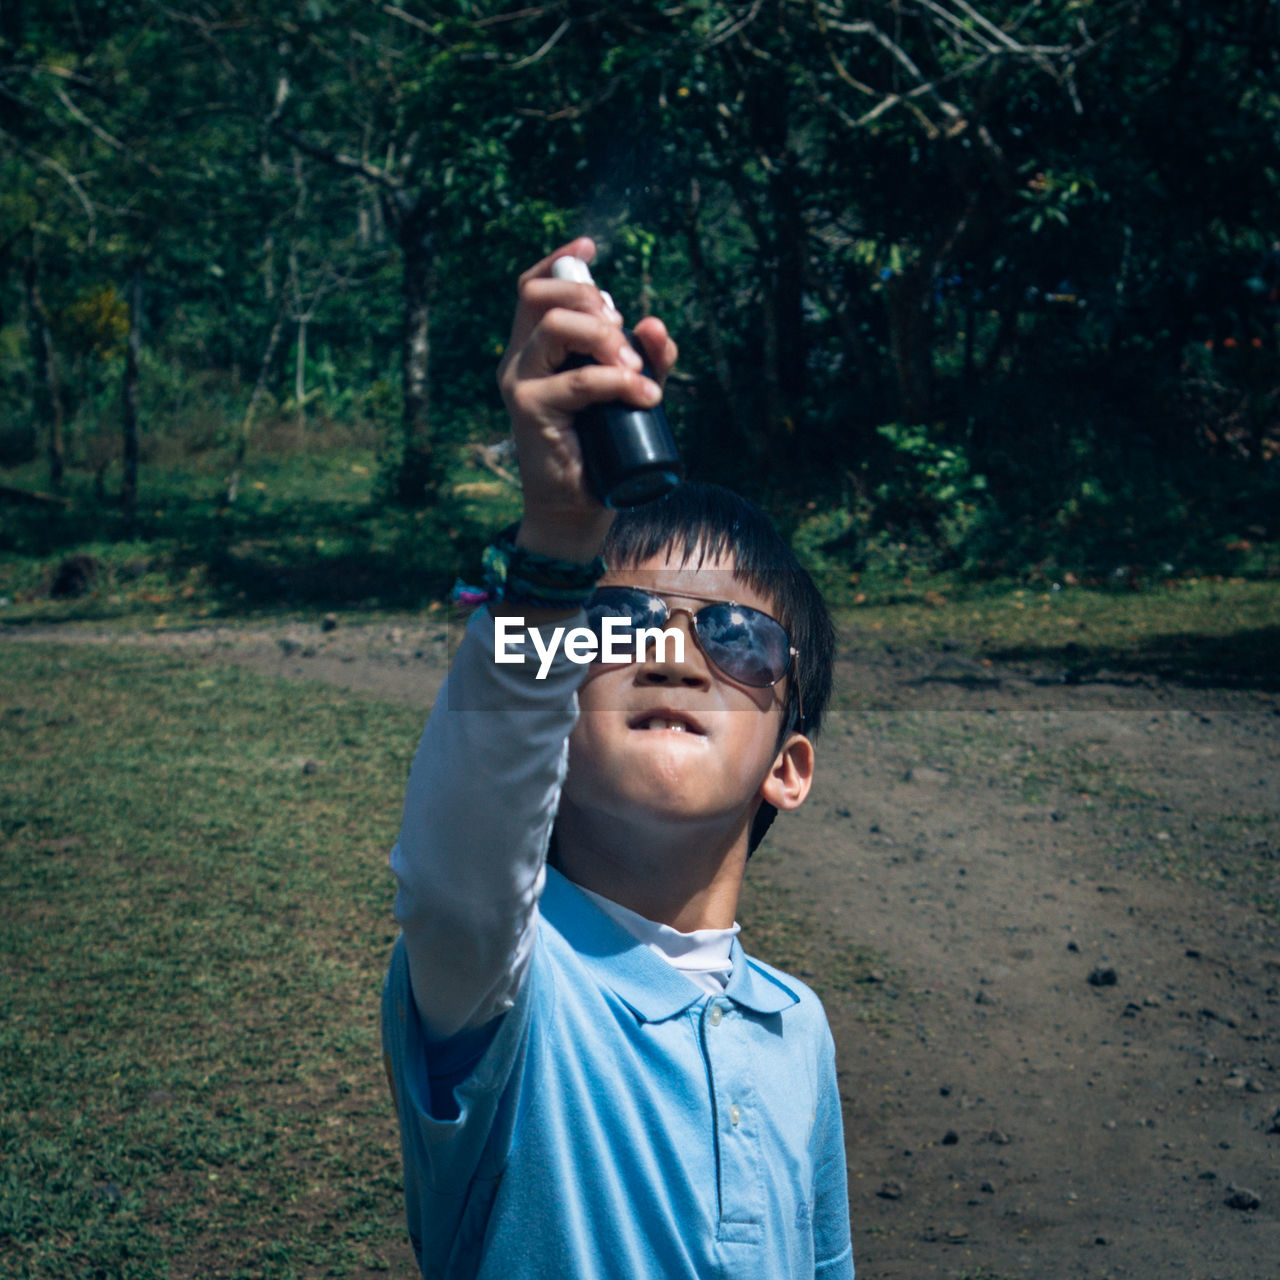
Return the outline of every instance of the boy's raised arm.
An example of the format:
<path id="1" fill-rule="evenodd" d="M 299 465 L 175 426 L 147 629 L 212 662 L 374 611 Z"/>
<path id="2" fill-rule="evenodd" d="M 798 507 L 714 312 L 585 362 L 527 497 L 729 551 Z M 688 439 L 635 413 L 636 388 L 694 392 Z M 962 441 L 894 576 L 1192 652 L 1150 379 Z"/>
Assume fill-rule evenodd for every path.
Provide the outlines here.
<path id="1" fill-rule="evenodd" d="M 520 616 L 529 627 L 565 623 L 577 610 L 528 608 L 497 600 L 473 617 L 419 747 L 408 784 L 401 832 L 391 860 L 397 879 L 396 918 L 402 927 L 416 1005 L 429 1034 L 436 1039 L 481 1027 L 510 1007 L 531 954 L 544 862 L 567 760 L 567 739 L 576 717 L 576 690 L 586 668 L 561 659 L 539 680 L 537 663 L 499 664 L 494 661 L 494 617 Z M 528 551 L 585 566 L 598 555 L 613 516 L 586 489 L 573 417 L 588 404 L 616 399 L 647 407 L 661 399 L 661 388 L 641 373 L 641 362 L 622 334 L 621 319 L 594 286 L 552 278 L 551 262 L 567 253 L 591 261 L 595 245 L 583 237 L 559 249 L 522 275 L 510 342 L 497 374 L 518 450 L 524 509 L 515 545 Z M 635 327 L 657 375 L 665 378 L 677 353 L 661 322 L 649 317 Z M 562 365 L 572 355 L 590 355 L 596 363 L 565 371 Z"/>

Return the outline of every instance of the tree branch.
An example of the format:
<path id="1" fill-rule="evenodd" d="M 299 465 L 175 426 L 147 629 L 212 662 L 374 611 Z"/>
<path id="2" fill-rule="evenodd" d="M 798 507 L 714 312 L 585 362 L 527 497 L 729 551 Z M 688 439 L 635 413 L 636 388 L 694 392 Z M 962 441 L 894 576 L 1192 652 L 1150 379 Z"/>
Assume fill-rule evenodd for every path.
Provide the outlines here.
<path id="1" fill-rule="evenodd" d="M 551 112 L 530 108 L 519 108 L 516 113 L 523 117 L 551 122 L 578 119 L 587 114 L 601 104 L 611 99 L 623 82 L 623 77 L 617 76 L 608 82 L 602 90 L 583 102 Z"/>
<path id="2" fill-rule="evenodd" d="M 35 163 L 51 169 L 73 192 L 83 208 L 90 225 L 88 244 L 92 245 L 96 239 L 96 212 L 92 203 L 84 189 L 74 175 L 58 162 L 50 157 L 35 151 L 7 131 L 0 128 L 0 138 L 6 139 L 13 147 Z"/>
<path id="3" fill-rule="evenodd" d="M 762 0 L 754 0 L 748 12 L 738 19 L 726 19 L 719 29 L 710 35 L 705 44 L 705 48 L 712 48 L 726 41 L 743 30 L 755 20 L 762 6 Z"/>
<path id="4" fill-rule="evenodd" d="M 380 7 L 383 13 L 396 18 L 432 37 L 438 43 L 444 43 L 430 23 L 408 12 L 396 5 L 383 3 Z"/>
<path id="5" fill-rule="evenodd" d="M 967 0 L 949 0 L 960 13 L 953 12 L 943 0 L 914 0 L 918 16 L 954 38 L 960 48 L 971 49 L 963 64 L 931 79 L 899 43 L 871 20 L 841 21 L 834 15 L 840 11 L 814 0 L 811 10 L 836 78 L 861 95 L 880 98 L 878 102 L 860 115 L 854 116 L 822 90 L 813 72 L 806 75 L 810 90 L 822 105 L 833 112 L 851 129 L 865 128 L 899 105 L 912 111 L 929 137 L 956 136 L 972 123 L 963 111 L 939 91 L 950 81 L 973 76 L 994 61 L 1019 60 L 1032 61 L 1066 91 L 1077 114 L 1084 112 L 1075 82 L 1075 69 L 1078 58 L 1111 37 L 1120 27 L 1116 26 L 1100 40 L 1083 31 L 1080 45 L 1024 43 L 977 11 Z M 884 92 L 854 76 L 831 35 L 870 38 L 888 54 L 900 71 L 915 83 L 908 89 Z M 982 150 L 999 163 L 1004 159 L 988 130 L 978 129 Z M 928 98 L 945 121 L 939 125 L 915 104 L 919 98 Z M 1020 27 L 1037 4 L 1034 0 L 1017 16 L 1016 25 Z M 1132 0 L 1120 9 L 1131 12 L 1143 0 Z"/>
<path id="6" fill-rule="evenodd" d="M 476 29 L 482 29 L 500 24 L 545 16 L 554 6 L 536 6 L 494 15 L 478 19 L 473 24 Z"/>
<path id="7" fill-rule="evenodd" d="M 62 86 L 56 86 L 55 95 L 76 121 L 90 130 L 93 134 L 110 147 L 136 163 L 153 177 L 163 178 L 163 173 L 157 166 L 139 156 L 134 149 L 121 141 L 85 114 L 71 98 Z"/>
<path id="8" fill-rule="evenodd" d="M 519 70 L 534 64 L 539 61 L 549 53 L 569 29 L 571 24 L 570 19 L 566 18 L 536 52 L 508 65 L 509 70 Z"/>
<path id="9" fill-rule="evenodd" d="M 362 159 L 325 147 L 276 122 L 270 126 L 275 132 L 300 151 L 343 171 L 354 173 L 368 181 L 389 191 L 398 192 L 403 191 L 403 184 L 400 179 Z"/>

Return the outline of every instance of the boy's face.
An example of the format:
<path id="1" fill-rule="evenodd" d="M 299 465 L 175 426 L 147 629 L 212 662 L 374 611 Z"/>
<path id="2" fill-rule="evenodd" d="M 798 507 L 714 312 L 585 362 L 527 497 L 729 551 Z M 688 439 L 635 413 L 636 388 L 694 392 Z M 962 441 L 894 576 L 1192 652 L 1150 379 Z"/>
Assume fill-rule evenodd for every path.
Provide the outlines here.
<path id="1" fill-rule="evenodd" d="M 580 716 L 570 738 L 570 763 L 562 803 L 628 825 L 637 821 L 725 824 L 751 815 L 780 753 L 779 738 L 785 707 L 786 678 L 771 688 L 754 688 L 734 681 L 709 662 L 693 636 L 689 614 L 705 606 L 707 597 L 736 602 L 772 615 L 774 603 L 733 576 L 731 560 L 704 561 L 699 568 L 681 567 L 663 554 L 632 568 L 609 572 L 600 586 L 636 586 L 663 595 L 671 612 L 665 625 L 684 634 L 683 657 L 678 661 L 670 643 L 661 659 L 651 648 L 643 662 L 593 664 L 580 690 Z M 682 588 L 700 599 L 681 597 Z"/>

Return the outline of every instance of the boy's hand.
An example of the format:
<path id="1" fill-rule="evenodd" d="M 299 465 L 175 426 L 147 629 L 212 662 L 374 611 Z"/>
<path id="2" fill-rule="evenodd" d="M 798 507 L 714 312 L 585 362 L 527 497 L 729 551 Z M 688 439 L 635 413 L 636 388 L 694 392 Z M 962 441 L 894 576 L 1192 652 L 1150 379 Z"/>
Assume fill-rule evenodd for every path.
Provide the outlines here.
<path id="1" fill-rule="evenodd" d="M 585 487 L 579 441 L 571 425 L 577 412 L 593 403 L 617 400 L 649 408 L 661 399 L 661 385 L 676 360 L 677 349 L 661 321 L 649 316 L 634 327 L 659 384 L 642 375 L 640 359 L 623 336 L 621 315 L 608 306 L 596 286 L 552 278 L 551 265 L 556 258 L 572 255 L 589 262 L 596 256 L 594 242 L 583 236 L 560 248 L 519 277 L 519 299 L 509 343 L 498 370 L 498 381 L 510 415 L 519 457 L 525 508 L 517 544 L 542 554 L 586 563 L 598 553 L 613 516 Z M 567 359 L 572 355 L 591 356 L 597 363 L 561 371 Z"/>

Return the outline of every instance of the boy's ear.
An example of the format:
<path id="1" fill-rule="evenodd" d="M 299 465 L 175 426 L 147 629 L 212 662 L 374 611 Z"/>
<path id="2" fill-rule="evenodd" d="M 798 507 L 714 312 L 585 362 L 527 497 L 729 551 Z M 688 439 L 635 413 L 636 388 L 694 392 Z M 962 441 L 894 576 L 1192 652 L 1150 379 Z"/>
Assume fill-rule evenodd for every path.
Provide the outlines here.
<path id="1" fill-rule="evenodd" d="M 791 732 L 782 746 L 761 786 L 760 797 L 781 811 L 793 810 L 799 807 L 808 795 L 814 775 L 815 754 L 812 742 L 803 734 Z"/>

